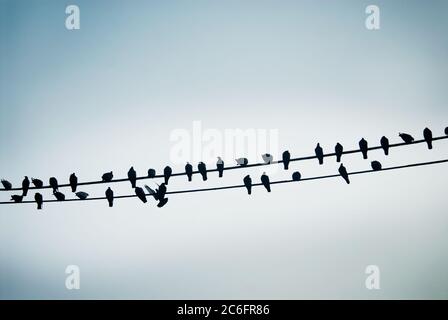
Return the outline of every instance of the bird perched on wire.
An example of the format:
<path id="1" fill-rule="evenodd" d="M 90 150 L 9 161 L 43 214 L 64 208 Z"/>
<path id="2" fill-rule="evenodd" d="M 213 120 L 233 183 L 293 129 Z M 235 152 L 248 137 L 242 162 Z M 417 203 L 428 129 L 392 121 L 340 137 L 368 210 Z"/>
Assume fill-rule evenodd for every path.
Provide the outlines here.
<path id="1" fill-rule="evenodd" d="M 23 195 L 11 195 L 11 200 L 15 202 L 15 203 L 19 203 L 22 202 L 23 198 Z"/>
<path id="2" fill-rule="evenodd" d="M 432 132 L 429 128 L 425 128 L 423 132 L 423 135 L 426 142 L 428 146 L 428 149 L 432 149 L 432 144 L 433 136 Z"/>
<path id="3" fill-rule="evenodd" d="M 249 195 L 251 194 L 252 184 L 252 180 L 250 176 L 251 175 L 246 175 L 243 180 L 244 184 L 247 189 L 247 191 Z"/>
<path id="4" fill-rule="evenodd" d="M 90 195 L 88 193 L 81 191 L 77 192 L 75 194 L 79 199 L 83 200 L 88 199 L 86 198 Z"/>
<path id="5" fill-rule="evenodd" d="M 380 140 L 381 147 L 382 147 L 386 156 L 389 154 L 389 148 L 390 146 L 389 141 L 387 137 L 383 136 Z"/>
<path id="6" fill-rule="evenodd" d="M 53 190 L 53 192 L 56 192 L 58 189 L 58 182 L 56 178 L 55 177 L 51 177 L 49 180 L 49 184 L 50 186 Z"/>
<path id="7" fill-rule="evenodd" d="M 146 203 L 147 202 L 146 195 L 144 191 L 141 187 L 135 187 L 135 193 L 140 200 L 144 203 Z"/>
<path id="8" fill-rule="evenodd" d="M 268 192 L 271 192 L 270 183 L 269 177 L 267 176 L 265 172 L 264 171 L 261 177 L 261 181 L 264 186 Z"/>
<path id="9" fill-rule="evenodd" d="M 188 162 L 187 163 L 185 166 L 185 171 L 188 178 L 188 181 L 192 181 L 193 170 L 193 166 Z"/>
<path id="10" fill-rule="evenodd" d="M 404 133 L 399 133 L 399 135 L 405 143 L 409 144 L 413 142 L 414 140 L 414 139 L 411 135 Z"/>
<path id="11" fill-rule="evenodd" d="M 288 150 L 284 151 L 282 155 L 282 159 L 285 171 L 286 170 L 290 169 L 289 168 L 290 158 L 291 158 L 290 154 Z"/>
<path id="12" fill-rule="evenodd" d="M 359 142 L 360 151 L 362 152 L 363 158 L 364 159 L 368 159 L 368 143 L 363 137 Z"/>
<path id="13" fill-rule="evenodd" d="M 264 155 L 263 153 L 262 158 L 265 164 L 269 164 L 273 162 L 273 156 L 271 154 L 267 153 L 265 154 Z"/>
<path id="14" fill-rule="evenodd" d="M 323 150 L 320 145 L 319 143 L 318 143 L 315 149 L 315 153 L 320 165 L 324 164 L 323 163 L 324 154 L 323 156 Z"/>
<path id="15" fill-rule="evenodd" d="M 131 187 L 134 188 L 136 187 L 137 175 L 137 174 L 132 165 L 127 174 L 129 179 L 131 183 Z"/>
<path id="16" fill-rule="evenodd" d="M 293 173 L 292 176 L 292 180 L 295 181 L 299 181 L 301 179 L 301 175 L 299 171 L 297 171 Z"/>
<path id="17" fill-rule="evenodd" d="M 148 177 L 150 178 L 154 178 L 156 176 L 156 172 L 155 169 L 150 168 L 149 170 L 148 168 Z"/>
<path id="18" fill-rule="evenodd" d="M 42 194 L 38 193 L 35 193 L 34 198 L 37 204 L 37 209 L 40 210 L 42 209 L 43 199 L 43 198 Z"/>
<path id="19" fill-rule="evenodd" d="M 22 188 L 23 192 L 22 194 L 24 197 L 27 196 L 28 190 L 30 185 L 30 181 L 27 176 L 25 176 L 23 181 L 22 182 Z"/>
<path id="20" fill-rule="evenodd" d="M 60 201 L 64 201 L 65 199 L 65 195 L 62 193 L 58 191 L 57 191 L 53 193 L 57 200 Z"/>
<path id="21" fill-rule="evenodd" d="M 111 172 L 104 173 L 102 176 L 102 181 L 104 182 L 108 182 L 112 181 L 113 177 L 113 171 L 109 171 Z"/>
<path id="22" fill-rule="evenodd" d="M 220 158 L 222 157 L 217 157 L 217 159 L 218 159 L 216 164 L 219 175 L 219 177 L 222 177 L 223 176 L 224 166 L 224 161 Z"/>
<path id="23" fill-rule="evenodd" d="M 109 205 L 109 207 L 113 207 L 114 194 L 113 190 L 109 187 L 108 188 L 105 192 L 105 195 Z"/>
<path id="24" fill-rule="evenodd" d="M 237 158 L 239 159 L 235 159 L 236 163 L 241 166 L 246 166 L 248 163 L 248 159 L 246 158 Z"/>
<path id="25" fill-rule="evenodd" d="M 204 162 L 199 162 L 198 166 L 198 170 L 199 172 L 202 176 L 203 181 L 206 181 L 207 179 L 207 171 L 206 166 Z"/>
<path id="26" fill-rule="evenodd" d="M 346 182 L 348 184 L 350 184 L 349 176 L 346 169 L 343 165 L 344 164 L 341 164 L 338 171 L 339 171 L 339 173 Z"/>
<path id="27" fill-rule="evenodd" d="M 11 190 L 12 188 L 12 184 L 8 181 L 4 179 L 2 179 L 1 182 L 5 190 Z"/>
<path id="28" fill-rule="evenodd" d="M 43 186 L 43 181 L 39 179 L 37 179 L 31 178 L 31 181 L 36 188 L 42 188 Z"/>
<path id="29" fill-rule="evenodd" d="M 372 161 L 371 164 L 371 166 L 374 171 L 378 171 L 382 169 L 382 166 L 380 162 L 378 161 Z"/>
<path id="30" fill-rule="evenodd" d="M 172 173 L 172 168 L 170 166 L 166 166 L 164 169 L 164 180 L 166 185 L 168 185 L 169 178 L 171 177 Z"/>
<path id="31" fill-rule="evenodd" d="M 71 187 L 72 192 L 76 192 L 78 181 L 78 179 L 76 175 L 74 174 L 76 173 L 72 173 L 69 178 L 69 182 Z"/>
<path id="32" fill-rule="evenodd" d="M 336 161 L 339 162 L 341 161 L 341 157 L 343 153 L 343 146 L 339 143 L 337 143 L 335 147 Z"/>

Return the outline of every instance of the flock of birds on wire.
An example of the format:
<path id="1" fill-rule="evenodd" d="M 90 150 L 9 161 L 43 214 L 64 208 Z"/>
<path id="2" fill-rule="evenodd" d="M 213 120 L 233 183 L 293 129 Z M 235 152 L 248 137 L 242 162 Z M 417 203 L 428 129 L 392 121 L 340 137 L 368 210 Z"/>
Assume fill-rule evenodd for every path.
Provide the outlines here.
<path id="1" fill-rule="evenodd" d="M 154 190 L 145 184 L 145 188 L 152 197 L 158 202 L 157 207 L 163 207 L 168 201 L 166 195 L 168 182 L 172 174 L 172 167 L 166 166 L 163 171 L 164 181 Z M 39 189 L 44 187 L 43 180 L 32 178 L 30 183 L 29 179 L 26 175 L 22 183 L 22 195 L 11 195 L 11 201 L 18 203 L 22 202 L 24 197 L 26 197 L 31 183 Z M 128 179 L 137 196 L 143 203 L 147 203 L 147 195 L 143 188 L 136 186 L 137 174 L 132 166 L 128 172 Z M 69 183 L 72 191 L 80 200 L 84 200 L 88 198 L 89 194 L 82 191 L 78 191 L 78 179 L 74 172 L 69 176 Z M 65 201 L 65 195 L 59 191 L 59 187 L 58 180 L 54 177 L 49 178 L 49 185 L 53 190 L 53 194 L 57 201 Z M 432 143 L 433 137 L 431 129 L 425 128 L 423 131 L 423 136 L 427 144 L 428 149 L 432 149 Z M 368 143 L 363 137 L 359 142 L 359 147 L 364 159 L 368 159 Z M 323 149 L 318 142 L 314 152 L 321 166 L 324 162 L 324 154 Z M 197 169 L 203 181 L 207 181 L 207 169 L 205 163 L 199 162 Z M 348 185 L 350 184 L 349 175 L 345 166 L 341 163 L 338 170 L 340 175 Z M 383 136 L 380 140 L 380 144 L 386 156 L 388 155 L 390 143 L 387 137 Z M 340 142 L 335 145 L 336 162 L 340 163 L 344 149 Z M 282 161 L 285 170 L 288 170 L 291 157 L 289 151 L 284 151 L 282 155 Z M 114 197 L 114 192 L 109 186 L 105 193 L 110 208 L 113 207 Z M 248 174 L 242 179 L 249 195 L 251 194 L 252 186 L 252 179 Z M 271 192 L 269 176 L 264 173 L 261 176 L 261 182 L 268 192 Z M 219 156 L 216 166 L 219 176 L 223 178 L 224 162 Z M 411 135 L 404 133 L 398 133 L 402 140 L 407 144 L 413 143 L 414 139 Z M 193 173 L 193 166 L 187 162 L 185 169 L 188 181 L 192 181 Z M 37 192 L 34 196 L 34 199 L 37 204 L 37 209 L 42 209 L 43 197 L 41 193 Z M 102 174 L 102 182 L 111 182 L 113 179 L 113 171 Z M 273 156 L 269 154 L 263 154 L 262 158 L 265 164 L 269 164 L 273 163 Z M 372 170 L 377 171 L 381 170 L 383 165 L 378 161 L 371 161 Z M 247 166 L 249 162 L 247 158 L 240 158 L 235 160 L 238 166 Z M 12 190 L 12 185 L 9 181 L 2 179 L 1 182 L 5 190 Z M 292 175 L 292 181 L 298 181 L 302 178 L 300 172 L 296 171 Z M 153 169 L 148 169 L 148 178 L 154 178 L 157 172 Z M 445 130 L 445 134 L 448 135 L 448 126 Z"/>

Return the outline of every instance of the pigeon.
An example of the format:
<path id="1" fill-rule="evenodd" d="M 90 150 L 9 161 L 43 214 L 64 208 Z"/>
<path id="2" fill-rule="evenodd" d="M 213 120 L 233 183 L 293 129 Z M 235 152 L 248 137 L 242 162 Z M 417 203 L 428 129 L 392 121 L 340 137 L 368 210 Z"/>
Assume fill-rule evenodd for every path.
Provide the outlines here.
<path id="1" fill-rule="evenodd" d="M 5 190 L 10 190 L 12 189 L 12 185 L 9 181 L 2 179 L 1 182 Z"/>
<path id="2" fill-rule="evenodd" d="M 283 165 L 284 163 L 284 169 L 287 170 L 289 169 L 290 155 L 289 151 L 284 151 L 282 155 Z"/>
<path id="3" fill-rule="evenodd" d="M 34 198 L 37 204 L 37 209 L 40 210 L 42 209 L 43 199 L 43 198 L 42 194 L 38 193 L 35 193 Z"/>
<path id="4" fill-rule="evenodd" d="M 359 142 L 360 151 L 362 152 L 363 158 L 364 159 L 368 159 L 368 143 L 363 137 Z"/>
<path id="5" fill-rule="evenodd" d="M 224 161 L 220 158 L 222 157 L 217 157 L 218 159 L 216 164 L 218 172 L 219 172 L 219 177 L 222 177 L 223 175 L 224 165 Z"/>
<path id="6" fill-rule="evenodd" d="M 72 192 L 76 192 L 78 181 L 78 179 L 76 175 L 74 174 L 76 173 L 72 173 L 69 178 L 69 180 Z"/>
<path id="7" fill-rule="evenodd" d="M 113 207 L 114 194 L 113 190 L 109 187 L 108 188 L 105 192 L 106 197 L 109 205 L 109 207 Z"/>
<path id="8" fill-rule="evenodd" d="M 315 153 L 318 160 L 319 160 L 319 164 L 322 165 L 323 163 L 323 149 L 321 148 L 319 143 L 318 143 L 315 149 Z"/>
<path id="9" fill-rule="evenodd" d="M 136 187 L 136 182 L 137 176 L 136 172 L 132 166 L 131 167 L 128 172 L 127 175 L 128 175 L 128 179 L 129 179 L 131 183 L 131 187 L 134 188 Z"/>
<path id="10" fill-rule="evenodd" d="M 56 192 L 58 189 L 58 182 L 56 178 L 55 177 L 51 177 L 49 180 L 49 183 L 52 188 L 53 188 L 53 192 Z"/>
<path id="11" fill-rule="evenodd" d="M 301 179 L 301 175 L 300 172 L 297 171 L 293 173 L 292 176 L 292 180 L 294 181 L 298 181 Z"/>
<path id="12" fill-rule="evenodd" d="M 383 149 L 386 156 L 389 154 L 389 145 L 390 147 L 389 141 L 387 137 L 383 136 L 380 141 L 381 146 Z"/>
<path id="13" fill-rule="evenodd" d="M 188 181 L 192 181 L 193 169 L 192 165 L 188 162 L 187 163 L 185 166 L 185 171 L 187 175 L 188 179 Z"/>
<path id="14" fill-rule="evenodd" d="M 140 200 L 144 203 L 148 202 L 147 201 L 146 196 L 144 190 L 140 187 L 135 187 L 135 193 Z"/>
<path id="15" fill-rule="evenodd" d="M 448 127 L 446 127 L 444 131 L 445 135 L 448 135 Z"/>
<path id="16" fill-rule="evenodd" d="M 43 186 L 43 181 L 39 179 L 36 179 L 32 178 L 31 181 L 37 189 L 38 188 L 42 188 Z"/>
<path id="17" fill-rule="evenodd" d="M 163 183 L 162 184 L 158 186 L 160 187 L 156 189 L 156 193 L 155 198 L 160 201 L 164 199 L 167 190 L 166 185 L 167 184 Z"/>
<path id="18" fill-rule="evenodd" d="M 149 170 L 148 168 L 148 177 L 150 178 L 154 178 L 156 176 L 156 172 L 155 169 L 150 168 Z"/>
<path id="19" fill-rule="evenodd" d="M 341 157 L 343 152 L 343 146 L 339 143 L 337 143 L 335 147 L 336 161 L 339 162 L 341 161 Z"/>
<path id="20" fill-rule="evenodd" d="M 271 154 L 267 153 L 265 154 L 264 155 L 263 153 L 262 158 L 265 164 L 269 164 L 272 163 L 273 159 L 273 156 Z"/>
<path id="21" fill-rule="evenodd" d="M 414 139 L 411 135 L 404 133 L 399 133 L 399 135 L 406 144 L 409 144 L 413 142 L 414 140 Z"/>
<path id="22" fill-rule="evenodd" d="M 424 138 L 427 143 L 428 147 L 428 149 L 432 149 L 432 143 L 433 137 L 432 132 L 429 128 L 425 128 L 423 132 L 423 134 Z"/>
<path id="23" fill-rule="evenodd" d="M 161 208 L 162 207 L 168 202 L 168 198 L 165 198 L 161 199 L 157 205 L 157 207 Z"/>
<path id="24" fill-rule="evenodd" d="M 246 186 L 248 194 L 250 195 L 251 193 L 252 184 L 252 180 L 250 176 L 251 175 L 246 175 L 243 180 L 245 186 Z"/>
<path id="25" fill-rule="evenodd" d="M 349 177 L 346 169 L 343 165 L 342 163 L 339 168 L 339 173 L 346 182 L 348 184 L 350 184 Z"/>
<path id="26" fill-rule="evenodd" d="M 246 166 L 248 163 L 248 159 L 246 158 L 237 158 L 239 159 L 235 159 L 236 163 L 241 166 Z"/>
<path id="27" fill-rule="evenodd" d="M 172 168 L 168 166 L 167 165 L 164 169 L 164 177 L 165 181 L 164 179 L 166 185 L 168 185 L 168 182 L 170 177 L 172 173 Z"/>
<path id="28" fill-rule="evenodd" d="M 30 185 L 30 181 L 27 176 L 25 176 L 23 181 L 22 182 L 23 195 L 24 197 L 27 196 L 28 190 Z"/>
<path id="29" fill-rule="evenodd" d="M 11 195 L 11 200 L 15 202 L 15 203 L 19 203 L 22 202 L 23 198 L 23 195 Z"/>
<path id="30" fill-rule="evenodd" d="M 207 171 L 205 163 L 201 162 L 199 162 L 198 166 L 198 170 L 202 176 L 203 181 L 206 181 L 207 179 Z"/>
<path id="31" fill-rule="evenodd" d="M 113 177 L 113 171 L 109 171 L 111 172 L 104 173 L 102 176 L 102 181 L 107 182 L 108 182 L 112 181 Z"/>
<path id="32" fill-rule="evenodd" d="M 80 191 L 75 193 L 78 198 L 82 200 L 88 199 L 86 198 L 90 195 L 89 194 L 85 192 Z"/>
<path id="33" fill-rule="evenodd" d="M 57 200 L 60 201 L 64 201 L 65 199 L 65 195 L 62 193 L 58 191 L 57 191 L 53 193 Z"/>
<path id="34" fill-rule="evenodd" d="M 372 161 L 371 164 L 371 166 L 374 171 L 378 171 L 382 169 L 382 166 L 380 162 L 378 161 Z"/>
<path id="35" fill-rule="evenodd" d="M 261 177 L 261 181 L 264 186 L 268 192 L 271 192 L 270 183 L 269 177 L 267 176 L 265 172 L 263 172 L 263 175 Z"/>

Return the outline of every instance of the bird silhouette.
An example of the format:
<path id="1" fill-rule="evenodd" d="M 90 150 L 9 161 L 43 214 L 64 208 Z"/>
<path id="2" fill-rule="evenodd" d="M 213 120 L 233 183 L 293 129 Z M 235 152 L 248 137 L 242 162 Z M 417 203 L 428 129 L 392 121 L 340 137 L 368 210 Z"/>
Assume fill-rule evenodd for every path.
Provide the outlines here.
<path id="1" fill-rule="evenodd" d="M 77 192 L 75 194 L 79 199 L 83 200 L 88 199 L 86 198 L 90 195 L 88 193 L 81 191 Z"/>
<path id="2" fill-rule="evenodd" d="M 341 161 L 341 157 L 343 152 L 343 146 L 339 143 L 337 143 L 335 147 L 336 161 L 339 162 Z"/>
<path id="3" fill-rule="evenodd" d="M 429 128 L 425 128 L 423 132 L 423 135 L 426 142 L 428 146 L 428 149 L 432 149 L 432 144 L 433 136 L 432 132 Z"/>
<path id="4" fill-rule="evenodd" d="M 359 142 L 359 146 L 363 156 L 363 159 L 368 159 L 368 143 L 363 137 Z"/>
<path id="5" fill-rule="evenodd" d="M 109 171 L 111 172 L 104 173 L 102 176 L 102 181 L 104 182 L 108 182 L 112 181 L 113 177 L 113 171 Z"/>
<path id="6" fill-rule="evenodd" d="M 131 187 L 134 188 L 136 187 L 137 174 L 132 165 L 131 167 L 128 171 L 127 176 L 128 174 L 128 179 L 129 179 L 131 183 Z"/>
<path id="7" fill-rule="evenodd" d="M 56 178 L 55 177 L 51 177 L 49 180 L 50 187 L 52 187 L 54 193 L 55 192 L 58 190 L 58 182 Z"/>
<path id="8" fill-rule="evenodd" d="M 445 135 L 448 135 L 448 127 L 446 127 L 444 131 Z"/>
<path id="9" fill-rule="evenodd" d="M 172 173 L 172 168 L 170 166 L 166 166 L 164 169 L 164 180 L 166 185 L 168 185 L 169 178 L 171 177 Z"/>
<path id="10" fill-rule="evenodd" d="M 372 161 L 371 164 L 371 166 L 374 171 L 378 171 L 382 169 L 382 166 L 380 162 L 378 161 Z"/>
<path id="11" fill-rule="evenodd" d="M 252 184 L 252 180 L 250 176 L 251 175 L 246 175 L 243 180 L 244 184 L 247 189 L 247 191 L 249 195 L 251 194 Z"/>
<path id="12" fill-rule="evenodd" d="M 165 198 L 161 199 L 157 205 L 157 207 L 161 208 L 162 207 L 168 202 L 168 198 Z"/>
<path id="13" fill-rule="evenodd" d="M 167 184 L 163 183 L 159 185 L 159 188 L 156 188 L 156 194 L 155 198 L 160 201 L 165 198 L 166 193 L 167 189 L 166 185 Z"/>
<path id="14" fill-rule="evenodd" d="M 149 194 L 153 196 L 155 199 L 156 200 L 157 200 L 157 196 L 156 191 L 151 188 L 147 185 L 145 185 L 145 187 Z"/>
<path id="15" fill-rule="evenodd" d="M 22 182 L 22 188 L 23 192 L 22 194 L 24 197 L 27 196 L 28 190 L 30 185 L 30 181 L 27 176 L 25 176 L 23 181 Z"/>
<path id="16" fill-rule="evenodd" d="M 199 162 L 198 166 L 198 170 L 202 176 L 203 181 L 206 181 L 207 179 L 207 171 L 205 163 L 201 162 Z"/>
<path id="17" fill-rule="evenodd" d="M 246 158 L 237 158 L 239 159 L 235 159 L 236 163 L 241 166 L 246 166 L 248 163 L 248 159 Z"/>
<path id="18" fill-rule="evenodd" d="M 23 198 L 23 195 L 11 195 L 11 200 L 15 202 L 15 203 L 19 203 L 22 202 Z"/>
<path id="19" fill-rule="evenodd" d="M 271 192 L 270 183 L 269 177 L 267 176 L 265 172 L 264 171 L 261 177 L 261 181 L 264 186 L 268 192 Z"/>
<path id="20" fill-rule="evenodd" d="M 60 201 L 64 201 L 65 199 L 65 195 L 62 193 L 58 191 L 57 191 L 53 193 L 57 200 Z"/>
<path id="21" fill-rule="evenodd" d="M 193 169 L 192 165 L 188 162 L 187 163 L 185 166 L 185 171 L 188 178 L 188 181 L 192 181 Z"/>
<path id="22" fill-rule="evenodd" d="M 292 180 L 294 181 L 298 181 L 301 179 L 301 175 L 300 172 L 297 171 L 293 173 L 292 176 Z"/>
<path id="23" fill-rule="evenodd" d="M 113 207 L 114 195 L 114 194 L 113 190 L 109 187 L 108 188 L 105 192 L 106 197 L 109 205 L 109 207 Z"/>
<path id="24" fill-rule="evenodd" d="M 155 169 L 150 168 L 149 170 L 148 168 L 148 177 L 150 178 L 154 178 L 156 176 L 156 172 Z"/>
<path id="25" fill-rule="evenodd" d="M 12 185 L 9 181 L 2 179 L 1 182 L 5 190 L 10 190 L 12 189 Z"/>
<path id="26" fill-rule="evenodd" d="M 339 173 L 346 182 L 348 184 L 350 184 L 349 176 L 346 169 L 343 165 L 344 164 L 341 164 L 338 171 L 339 171 Z"/>
<path id="27" fill-rule="evenodd" d="M 135 193 L 140 200 L 144 203 L 146 203 L 147 202 L 146 195 L 144 191 L 141 187 L 135 187 Z"/>
<path id="28" fill-rule="evenodd" d="M 39 179 L 31 178 L 31 181 L 36 188 L 42 188 L 43 186 L 43 181 Z"/>
<path id="29" fill-rule="evenodd" d="M 383 136 L 380 141 L 381 146 L 383 149 L 386 156 L 389 154 L 389 148 L 390 146 L 389 141 L 387 137 Z"/>
<path id="30" fill-rule="evenodd" d="M 318 143 L 315 149 L 315 153 L 318 160 L 319 160 L 319 164 L 322 165 L 323 163 L 324 154 L 323 156 L 323 150 L 320 145 L 319 143 Z"/>
<path id="31" fill-rule="evenodd" d="M 222 157 L 217 157 L 218 159 L 216 164 L 219 175 L 219 177 L 222 177 L 223 176 L 224 166 L 224 161 L 220 158 Z"/>
<path id="32" fill-rule="evenodd" d="M 285 171 L 286 170 L 290 169 L 289 168 L 290 158 L 291 157 L 289 151 L 287 150 L 285 151 L 284 151 L 282 155 L 282 159 Z"/>
<path id="33" fill-rule="evenodd" d="M 413 142 L 414 140 L 414 139 L 411 135 L 404 133 L 399 133 L 399 135 L 405 143 L 409 144 Z"/>
<path id="34" fill-rule="evenodd" d="M 76 175 L 74 174 L 76 173 L 72 173 L 69 178 L 69 182 L 71 187 L 72 192 L 76 192 L 78 181 L 78 179 Z"/>
<path id="35" fill-rule="evenodd" d="M 38 193 L 35 193 L 34 198 L 37 204 L 37 209 L 40 210 L 42 209 L 43 199 L 43 198 L 42 194 Z"/>
<path id="36" fill-rule="evenodd" d="M 273 156 L 271 154 L 267 153 L 265 154 L 264 155 L 263 153 L 262 158 L 265 164 L 269 164 L 272 163 L 273 159 Z"/>

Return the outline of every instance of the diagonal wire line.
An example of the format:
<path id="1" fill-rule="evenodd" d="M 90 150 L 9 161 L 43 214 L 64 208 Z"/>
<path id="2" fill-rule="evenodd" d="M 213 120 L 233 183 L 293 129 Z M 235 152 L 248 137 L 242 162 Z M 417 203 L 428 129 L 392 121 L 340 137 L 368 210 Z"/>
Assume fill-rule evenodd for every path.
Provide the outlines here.
<path id="1" fill-rule="evenodd" d="M 272 161 L 271 163 L 258 163 L 250 164 L 243 166 L 238 165 L 225 167 L 224 170 L 230 170 L 262 166 L 277 164 L 282 164 L 284 160 L 280 160 L 276 161 Z M 123 178 L 119 179 L 114 179 L 108 182 L 100 180 L 96 181 L 81 182 L 77 184 L 78 186 L 111 183 L 124 182 L 130 180 L 127 178 Z M 390 144 L 389 148 L 402 147 L 402 146 L 418 144 L 426 142 L 423 138 L 422 140 L 417 140 L 411 143 L 406 143 L 404 142 L 400 143 Z M 294 158 L 290 158 L 290 162 L 301 161 L 308 160 L 317 159 L 316 154 L 311 156 L 307 156 Z M 158 178 L 162 178 L 164 177 L 163 173 L 151 178 L 147 176 L 143 176 L 137 177 L 137 180 L 151 179 Z M 341 154 L 352 154 L 361 152 L 360 148 L 352 150 L 345 151 Z M 448 136 L 439 136 L 432 139 L 434 141 L 448 139 Z M 38 189 L 44 189 L 51 188 L 51 186 L 47 185 L 40 188 L 30 186 L 29 190 Z M 368 151 L 378 150 L 383 148 L 380 146 L 376 146 L 372 147 L 368 147 Z M 179 172 L 177 173 L 173 173 L 170 177 L 177 176 L 183 176 L 187 174 L 184 172 Z M 5 188 L 0 188 L 0 191 L 15 191 L 22 190 L 22 188 L 13 188 L 9 190 L 3 189 Z M 329 153 L 322 155 L 325 157 L 329 157 L 336 156 L 336 153 Z M 70 187 L 70 184 L 59 184 L 59 188 L 66 187 Z M 208 169 L 207 172 L 217 172 L 217 169 Z M 197 174 L 200 172 L 197 170 L 192 173 Z"/>
<path id="2" fill-rule="evenodd" d="M 378 171 L 372 170 L 366 170 L 350 172 L 347 174 L 351 176 L 355 175 L 373 173 L 384 171 L 388 171 L 402 169 L 407 168 L 424 166 L 444 163 L 448 163 L 448 159 L 442 159 L 433 161 L 416 163 L 404 165 L 395 166 L 382 169 Z M 166 192 L 167 195 L 172 194 L 178 194 L 198 192 L 214 191 L 230 189 L 245 188 L 244 183 L 239 185 L 234 185 L 218 187 L 208 188 L 194 189 L 171 191 Z M 290 180 L 284 180 L 274 181 L 269 184 L 273 185 L 277 184 L 294 183 L 298 183 L 306 181 L 318 180 L 331 178 L 340 177 L 340 174 L 335 174 L 331 175 L 315 176 L 313 177 L 303 178 L 298 181 Z M 92 197 L 84 200 L 78 199 L 67 199 L 63 201 L 53 200 L 44 200 L 43 203 L 52 202 L 61 202 L 84 201 L 102 200 L 106 200 L 106 197 Z M 127 195 L 115 196 L 114 199 L 134 198 L 138 196 L 134 195 Z M 35 201 L 23 201 L 19 203 L 11 202 L 0 202 L 0 204 L 12 204 L 35 203 Z M 256 183 L 251 186 L 262 186 L 262 183 Z M 146 196 L 153 196 L 147 193 Z"/>

